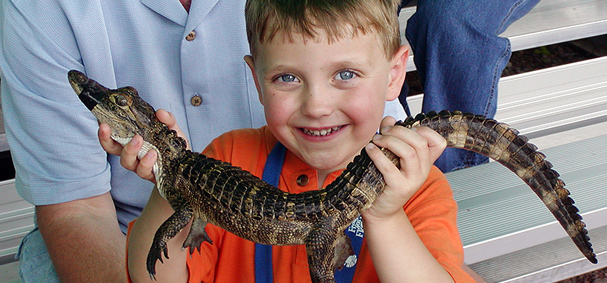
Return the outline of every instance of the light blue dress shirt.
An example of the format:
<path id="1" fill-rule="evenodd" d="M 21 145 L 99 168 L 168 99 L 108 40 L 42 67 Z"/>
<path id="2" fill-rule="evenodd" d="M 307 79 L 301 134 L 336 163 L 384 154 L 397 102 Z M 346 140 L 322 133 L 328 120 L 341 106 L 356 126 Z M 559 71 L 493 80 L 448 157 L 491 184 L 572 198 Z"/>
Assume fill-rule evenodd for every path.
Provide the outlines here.
<path id="1" fill-rule="evenodd" d="M 189 15 L 178 1 L 88 0 L 72 1 L 2 0 L 0 28 L 0 67 L 2 71 L 2 99 L 7 136 L 17 171 L 16 185 L 21 197 L 36 205 L 55 204 L 99 195 L 111 190 L 122 229 L 141 212 L 146 203 L 153 186 L 120 166 L 118 157 L 105 155 L 97 139 L 98 122 L 75 95 L 67 80 L 67 71 L 76 68 L 107 87 L 134 86 L 145 100 L 156 107 L 171 111 L 191 142 L 194 151 L 201 151 L 214 138 L 231 129 L 262 126 L 265 122 L 252 77 L 242 57 L 249 53 L 244 22 L 244 0 L 215 0 L 193 1 Z M 388 103 L 386 114 L 402 119 L 405 115 L 401 105 L 395 101 Z M 196 96 L 201 99 L 200 105 L 194 106 L 191 99 Z"/>

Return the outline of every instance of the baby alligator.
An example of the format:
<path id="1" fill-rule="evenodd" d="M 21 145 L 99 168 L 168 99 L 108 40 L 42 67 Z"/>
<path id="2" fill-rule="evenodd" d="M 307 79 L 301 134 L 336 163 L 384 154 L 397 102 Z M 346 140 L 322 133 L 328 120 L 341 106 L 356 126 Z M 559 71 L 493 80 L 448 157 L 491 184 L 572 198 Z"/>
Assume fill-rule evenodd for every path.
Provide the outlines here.
<path id="1" fill-rule="evenodd" d="M 205 231 L 206 223 L 214 224 L 245 239 L 264 244 L 281 245 L 306 244 L 312 282 L 334 282 L 334 269 L 342 267 L 351 250 L 344 231 L 384 190 L 384 180 L 364 149 L 333 183 L 321 190 L 295 194 L 286 193 L 266 183 L 249 173 L 231 165 L 187 150 L 185 141 L 156 119 L 154 109 L 137 95 L 137 91 L 131 87 L 108 89 L 77 71 L 70 71 L 67 78 L 82 101 L 99 121 L 108 124 L 112 130 L 112 138 L 123 145 L 129 142 L 135 134 L 141 135 L 146 143 L 139 155 L 143 156 L 148 150 L 155 149 L 159 156 L 154 168 L 158 190 L 175 211 L 156 232 L 147 260 L 147 270 L 154 279 L 156 260 L 162 260 L 162 253 L 167 254 L 166 242 L 173 237 L 192 219 L 191 229 L 182 247 L 190 247 L 190 254 L 205 241 L 212 243 Z M 437 113 L 420 114 L 397 124 L 408 128 L 425 126 L 433 129 L 445 138 L 449 147 L 460 148 L 480 153 L 498 161 L 514 172 L 529 185 L 558 220 L 583 254 L 593 263 L 597 262 L 590 243 L 584 223 L 558 174 L 535 146 L 527 142 L 526 138 L 507 125 L 485 117 L 457 112 L 442 111 Z M 385 154 L 398 166 L 398 157 L 384 149 Z"/>

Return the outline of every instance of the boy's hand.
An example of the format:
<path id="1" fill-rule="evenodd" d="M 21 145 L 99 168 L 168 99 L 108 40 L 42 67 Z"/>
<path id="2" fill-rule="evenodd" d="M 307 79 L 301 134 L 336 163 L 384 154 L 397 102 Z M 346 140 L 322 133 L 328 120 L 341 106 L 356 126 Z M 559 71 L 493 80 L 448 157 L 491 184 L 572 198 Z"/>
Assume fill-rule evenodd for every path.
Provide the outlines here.
<path id="1" fill-rule="evenodd" d="M 389 116 L 382 120 L 380 129 L 381 135 L 376 135 L 371 143 L 366 149 L 368 154 L 384 177 L 386 184 L 385 190 L 375 201 L 372 207 L 362 213 L 366 220 L 379 220 L 388 218 L 403 210 L 404 205 L 422 185 L 426 180 L 434 162 L 442 153 L 446 146 L 446 140 L 436 132 L 426 127 L 411 129 L 400 126 L 394 126 L 395 120 Z M 377 147 L 385 147 L 400 157 L 400 171 Z"/>
<path id="2" fill-rule="evenodd" d="M 143 144 L 143 138 L 138 135 L 134 136 L 132 140 L 127 145 L 123 146 L 110 138 L 111 131 L 109 125 L 101 123 L 98 133 L 99 140 L 104 150 L 110 154 L 120 156 L 121 165 L 128 170 L 132 171 L 142 178 L 154 182 L 155 180 L 152 170 L 153 165 L 157 159 L 157 151 L 151 150 L 140 160 L 136 157 Z M 179 136 L 185 139 L 185 135 L 178 125 L 173 115 L 169 112 L 162 109 L 156 110 L 156 116 L 159 120 L 161 122 L 167 125 L 171 130 L 175 130 Z M 187 143 L 189 149 L 189 143 Z"/>

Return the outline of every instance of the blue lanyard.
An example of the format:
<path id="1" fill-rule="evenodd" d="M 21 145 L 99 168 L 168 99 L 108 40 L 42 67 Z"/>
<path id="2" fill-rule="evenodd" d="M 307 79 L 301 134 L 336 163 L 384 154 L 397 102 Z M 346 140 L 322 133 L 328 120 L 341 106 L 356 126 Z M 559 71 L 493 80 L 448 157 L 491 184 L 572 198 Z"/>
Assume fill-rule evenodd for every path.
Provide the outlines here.
<path id="1" fill-rule="evenodd" d="M 348 258 L 343 268 L 335 273 L 336 282 L 341 283 L 351 282 L 354 276 L 356 265 L 358 255 L 362 246 L 364 233 L 360 216 L 345 230 L 346 234 L 350 239 L 355 255 Z M 255 283 L 269 283 L 273 282 L 272 265 L 272 246 L 255 243 Z M 262 179 L 271 185 L 278 187 L 279 179 L 285 158 L 286 149 L 279 141 L 269 154 L 264 169 Z"/>

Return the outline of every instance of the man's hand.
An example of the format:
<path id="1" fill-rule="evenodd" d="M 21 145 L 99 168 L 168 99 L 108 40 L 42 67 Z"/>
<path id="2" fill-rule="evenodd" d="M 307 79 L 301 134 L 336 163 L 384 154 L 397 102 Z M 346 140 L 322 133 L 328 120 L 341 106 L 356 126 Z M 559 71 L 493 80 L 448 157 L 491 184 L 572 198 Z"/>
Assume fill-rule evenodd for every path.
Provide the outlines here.
<path id="1" fill-rule="evenodd" d="M 110 154 L 120 156 L 121 165 L 128 170 L 132 171 L 142 178 L 150 181 L 155 182 L 155 178 L 153 173 L 152 168 L 157 159 L 157 152 L 152 150 L 149 151 L 145 156 L 138 160 L 137 154 L 143 146 L 143 138 L 138 135 L 134 136 L 130 143 L 124 146 L 110 138 L 111 131 L 110 127 L 106 124 L 101 123 L 99 128 L 98 135 L 100 143 L 105 151 Z M 175 130 L 179 136 L 185 139 L 185 135 L 178 125 L 173 115 L 169 112 L 162 109 L 156 110 L 156 116 L 159 120 L 161 122 L 167 125 L 171 130 Z M 186 142 L 189 149 L 189 145 L 186 138 Z"/>

